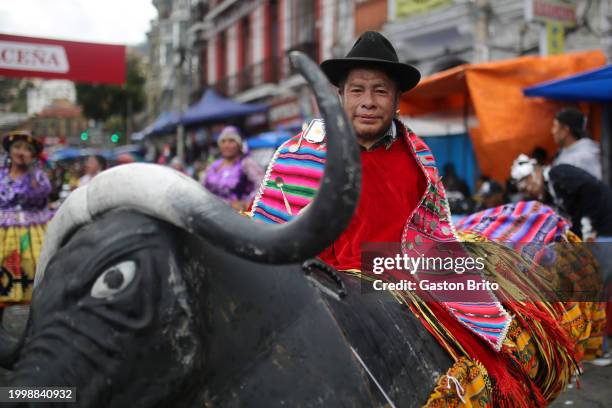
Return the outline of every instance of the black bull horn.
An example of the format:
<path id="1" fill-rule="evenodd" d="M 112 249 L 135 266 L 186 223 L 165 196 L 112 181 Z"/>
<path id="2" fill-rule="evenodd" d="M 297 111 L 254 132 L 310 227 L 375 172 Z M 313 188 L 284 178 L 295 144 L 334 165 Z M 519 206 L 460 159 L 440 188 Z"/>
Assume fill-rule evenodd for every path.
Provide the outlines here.
<path id="1" fill-rule="evenodd" d="M 99 175 L 86 186 L 73 192 L 50 222 L 38 265 L 35 283 L 35 289 L 42 280 L 49 262 L 69 237 L 81 227 L 103 214 L 117 208 L 130 208 L 162 220 L 192 233 L 235 255 L 254 261 L 275 264 L 298 262 L 318 254 L 326 247 L 345 229 L 353 215 L 359 196 L 361 174 L 359 152 L 353 130 L 339 102 L 335 92 L 317 65 L 302 53 L 297 51 L 290 54 L 290 61 L 306 79 L 314 93 L 326 126 L 327 140 L 327 158 L 323 179 L 315 199 L 298 217 L 283 225 L 262 225 L 240 215 L 193 180 L 165 167 L 147 164 L 134 164 L 115 167 Z M 0 366 L 11 367 L 23 339 L 16 340 L 0 328 Z"/>

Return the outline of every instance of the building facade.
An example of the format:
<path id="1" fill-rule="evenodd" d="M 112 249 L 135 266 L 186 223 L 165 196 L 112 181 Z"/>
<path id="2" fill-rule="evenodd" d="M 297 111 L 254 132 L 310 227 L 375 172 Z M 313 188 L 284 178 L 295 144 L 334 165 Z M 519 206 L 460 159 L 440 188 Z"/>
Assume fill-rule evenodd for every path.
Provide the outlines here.
<path id="1" fill-rule="evenodd" d="M 293 50 L 303 51 L 317 62 L 345 55 L 359 35 L 367 30 L 378 30 L 385 33 L 397 49 L 400 60 L 416 65 L 425 76 L 461 63 L 502 59 L 541 53 L 544 23 L 527 18 L 528 1 L 559 3 L 563 0 L 241 0 L 153 0 L 160 14 L 149 32 L 151 70 L 147 92 L 150 106 L 158 113 L 164 110 L 181 110 L 201 97 L 206 89 L 213 88 L 223 95 L 242 102 L 265 102 L 270 105 L 269 120 L 271 127 L 293 125 L 308 119 L 316 114 L 313 101 L 302 77 L 296 74 L 288 62 L 287 54 Z M 612 6 L 608 0 L 577 0 L 574 9 L 576 24 L 565 29 L 562 51 L 601 49 L 612 58 Z"/>
<path id="2" fill-rule="evenodd" d="M 51 146 L 61 144 L 77 146 L 83 144 L 80 138 L 81 133 L 88 130 L 89 126 L 87 119 L 83 117 L 80 107 L 68 100 L 55 99 L 43 109 L 29 118 L 23 127 L 32 131 L 35 136 L 44 138 L 46 144 Z M 91 142 L 87 145 L 91 146 Z"/>
<path id="3" fill-rule="evenodd" d="M 27 113 L 31 116 L 39 113 L 52 104 L 56 100 L 66 100 L 73 104 L 76 104 L 76 89 L 74 84 L 72 81 L 64 80 L 39 80 L 32 80 L 33 86 L 27 92 Z"/>
<path id="4" fill-rule="evenodd" d="M 190 22 L 191 0 L 152 0 L 158 12 L 158 19 L 152 22 L 147 38 L 149 45 L 149 66 L 146 89 L 147 99 L 147 116 L 152 119 L 158 116 L 162 111 L 179 110 L 188 104 L 189 83 L 187 79 L 187 34 Z"/>
<path id="5" fill-rule="evenodd" d="M 388 18 L 383 30 L 398 49 L 400 59 L 415 64 L 427 75 L 444 69 L 460 62 L 478 62 L 504 59 L 533 54 L 546 54 L 546 24 L 536 18 L 530 18 L 527 12 L 536 3 L 564 8 L 563 0 L 433 0 L 427 1 L 405 0 L 389 0 L 378 6 L 386 9 Z M 601 49 L 612 59 L 612 6 L 608 0 L 578 0 L 565 3 L 574 5 L 575 24 L 565 27 L 561 42 L 557 47 L 557 52 L 566 52 L 590 49 Z M 376 3 L 371 0 L 362 3 Z"/>
<path id="6" fill-rule="evenodd" d="M 270 105 L 269 118 L 271 127 L 295 125 L 313 116 L 314 112 L 313 101 L 302 77 L 296 74 L 287 57 L 289 51 L 300 50 L 317 62 L 335 55 L 343 54 L 354 37 L 353 0 L 268 0 L 216 1 L 207 1 L 203 20 L 196 25 L 197 35 L 193 36 L 200 46 L 195 53 L 201 68 L 203 89 L 210 86 L 221 94 L 243 102 L 259 102 L 264 101 Z"/>

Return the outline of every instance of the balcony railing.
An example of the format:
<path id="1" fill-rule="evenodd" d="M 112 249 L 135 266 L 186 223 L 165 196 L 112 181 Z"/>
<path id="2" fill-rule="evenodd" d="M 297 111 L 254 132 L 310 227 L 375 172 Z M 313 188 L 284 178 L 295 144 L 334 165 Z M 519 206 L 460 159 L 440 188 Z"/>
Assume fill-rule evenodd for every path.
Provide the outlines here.
<path id="1" fill-rule="evenodd" d="M 269 58 L 257 64 L 251 65 L 245 68 L 238 73 L 234 75 L 226 77 L 216 82 L 213 86 L 217 92 L 226 96 L 232 96 L 263 84 L 270 83 L 277 83 L 282 79 L 297 73 L 291 65 L 287 56 Z M 317 61 L 318 47 L 316 43 L 302 43 L 291 48 L 290 51 L 297 50 L 302 51 L 315 61 Z"/>
<path id="2" fill-rule="evenodd" d="M 275 83 L 279 82 L 281 73 L 280 66 L 282 59 L 277 57 L 269 58 L 257 64 L 251 65 L 234 75 L 226 77 L 217 82 L 213 85 L 218 93 L 228 96 L 233 96 L 237 94 L 266 83 Z"/>

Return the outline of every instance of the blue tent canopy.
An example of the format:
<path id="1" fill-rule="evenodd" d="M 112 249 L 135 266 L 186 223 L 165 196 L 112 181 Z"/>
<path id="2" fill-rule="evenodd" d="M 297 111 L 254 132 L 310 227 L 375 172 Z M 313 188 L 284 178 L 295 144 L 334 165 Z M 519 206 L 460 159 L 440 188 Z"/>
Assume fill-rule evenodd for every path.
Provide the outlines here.
<path id="1" fill-rule="evenodd" d="M 176 112 L 164 111 L 159 116 L 156 120 L 143 131 L 144 134 L 147 135 L 157 134 L 171 131 L 179 122 L 180 118 L 180 114 Z"/>
<path id="2" fill-rule="evenodd" d="M 61 148 L 54 151 L 47 157 L 50 162 L 54 162 L 64 160 L 71 160 L 79 158 L 81 155 L 81 149 L 73 147 L 68 147 L 64 148 Z"/>
<path id="3" fill-rule="evenodd" d="M 286 141 L 292 137 L 292 134 L 287 131 L 278 130 L 280 131 L 275 131 L 265 132 L 251 138 L 247 139 L 247 142 L 249 149 L 270 148 L 276 148 Z"/>
<path id="4" fill-rule="evenodd" d="M 54 163 L 58 161 L 69 160 L 74 160 L 87 157 L 91 155 L 97 155 L 101 156 L 107 160 L 113 160 L 115 156 L 114 156 L 113 152 L 107 149 L 86 148 L 68 147 L 64 147 L 66 148 L 61 148 L 54 151 L 49 155 L 48 160 L 49 162 Z"/>
<path id="5" fill-rule="evenodd" d="M 547 82 L 524 89 L 524 95 L 529 96 L 537 96 L 560 100 L 573 101 L 612 102 L 612 65 L 608 65 L 604 67 L 557 80 Z"/>
<path id="6" fill-rule="evenodd" d="M 264 104 L 245 104 L 236 102 L 222 97 L 213 90 L 209 89 L 198 102 L 187 109 L 180 121 L 185 125 L 190 125 L 198 123 L 211 122 L 263 112 L 269 108 Z"/>

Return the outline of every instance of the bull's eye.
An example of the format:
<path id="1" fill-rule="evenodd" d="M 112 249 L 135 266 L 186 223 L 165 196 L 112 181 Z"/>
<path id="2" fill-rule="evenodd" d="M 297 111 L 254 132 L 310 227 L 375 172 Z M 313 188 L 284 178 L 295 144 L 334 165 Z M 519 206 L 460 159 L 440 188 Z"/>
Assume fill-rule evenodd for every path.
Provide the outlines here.
<path id="1" fill-rule="evenodd" d="M 105 270 L 96 280 L 91 290 L 91 296 L 95 298 L 107 298 L 118 293 L 128 286 L 135 276 L 136 265 L 134 261 L 124 261 Z"/>

